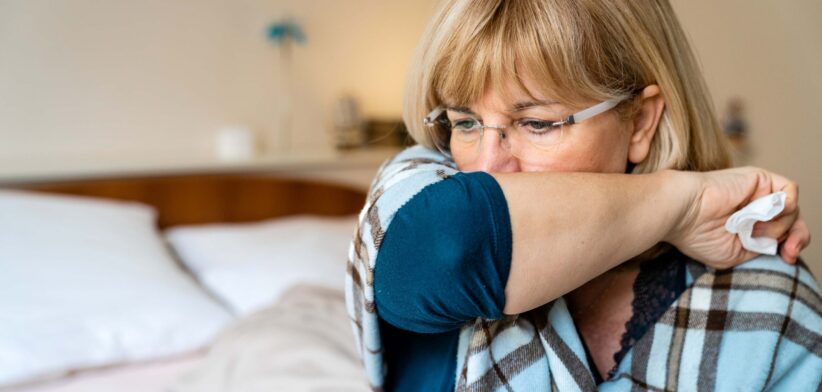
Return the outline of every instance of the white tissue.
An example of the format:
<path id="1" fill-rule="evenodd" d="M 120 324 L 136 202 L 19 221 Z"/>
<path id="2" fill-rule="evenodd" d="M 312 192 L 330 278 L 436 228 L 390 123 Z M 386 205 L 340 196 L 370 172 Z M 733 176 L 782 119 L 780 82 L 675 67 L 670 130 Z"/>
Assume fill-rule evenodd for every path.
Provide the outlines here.
<path id="1" fill-rule="evenodd" d="M 753 225 L 758 221 L 769 221 L 782 212 L 785 206 L 786 196 L 786 192 L 777 192 L 757 199 L 732 215 L 726 222 L 725 226 L 726 230 L 733 234 L 738 234 L 743 247 L 750 251 L 762 254 L 775 255 L 777 250 L 777 243 L 776 239 L 765 237 L 752 238 Z"/>

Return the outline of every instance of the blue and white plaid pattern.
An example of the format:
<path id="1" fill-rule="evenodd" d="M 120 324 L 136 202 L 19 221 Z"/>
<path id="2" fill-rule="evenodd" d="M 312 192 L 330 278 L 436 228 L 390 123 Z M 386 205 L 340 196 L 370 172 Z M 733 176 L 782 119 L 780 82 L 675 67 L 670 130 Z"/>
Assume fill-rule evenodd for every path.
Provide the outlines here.
<path id="1" fill-rule="evenodd" d="M 698 390 L 737 391 L 815 391 L 822 388 L 822 304 L 819 286 L 803 264 L 789 265 L 777 257 L 762 256 L 730 270 L 718 271 L 689 261 L 686 290 L 622 359 L 613 378 L 596 386 L 584 349 L 563 298 L 522 314 L 495 320 L 477 319 L 461 327 L 454 387 L 458 391 L 694 391 Z M 382 238 L 395 213 L 420 190 L 457 172 L 452 160 L 438 152 L 417 146 L 406 150 L 383 166 L 371 187 L 349 255 L 346 289 L 347 308 L 372 390 L 382 390 L 385 368 L 374 300 L 373 272 Z"/>

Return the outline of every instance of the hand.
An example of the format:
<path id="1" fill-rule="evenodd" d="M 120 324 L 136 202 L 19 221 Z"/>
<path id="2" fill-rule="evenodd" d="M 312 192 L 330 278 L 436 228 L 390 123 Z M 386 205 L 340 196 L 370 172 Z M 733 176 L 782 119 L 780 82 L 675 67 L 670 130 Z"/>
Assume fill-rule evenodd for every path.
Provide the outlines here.
<path id="1" fill-rule="evenodd" d="M 743 248 L 737 236 L 726 231 L 724 226 L 727 219 L 735 212 L 757 198 L 778 191 L 784 191 L 787 195 L 785 207 L 782 213 L 769 222 L 759 222 L 754 225 L 753 237 L 764 236 L 777 239 L 780 245 L 779 255 L 788 263 L 795 263 L 800 251 L 810 244 L 810 233 L 806 224 L 799 214 L 797 185 L 786 178 L 759 168 L 747 167 L 708 172 L 677 172 L 683 182 L 691 185 L 685 189 L 694 190 L 691 204 L 681 221 L 665 239 L 691 258 L 718 269 L 731 268 L 758 255 Z"/>

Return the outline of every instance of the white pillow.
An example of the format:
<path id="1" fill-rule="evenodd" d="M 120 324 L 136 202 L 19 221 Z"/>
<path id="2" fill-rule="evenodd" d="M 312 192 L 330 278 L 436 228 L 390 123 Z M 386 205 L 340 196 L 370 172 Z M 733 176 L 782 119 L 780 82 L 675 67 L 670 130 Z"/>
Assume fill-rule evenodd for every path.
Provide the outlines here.
<path id="1" fill-rule="evenodd" d="M 282 293 L 292 285 L 303 282 L 315 283 L 343 290 L 348 248 L 356 226 L 356 217 L 333 218 L 309 216 L 296 216 L 246 224 L 222 224 L 174 227 L 168 230 L 166 236 L 182 261 L 197 276 L 201 283 L 227 304 L 238 315 L 245 315 L 276 301 Z"/>
<path id="2" fill-rule="evenodd" d="M 80 197 L 51 195 L 17 191 L 0 191 L 0 386 L 60 376 L 77 369 L 171 356 L 204 347 L 233 317 L 197 285 L 177 265 L 154 226 L 155 212 L 150 207 L 139 204 Z"/>

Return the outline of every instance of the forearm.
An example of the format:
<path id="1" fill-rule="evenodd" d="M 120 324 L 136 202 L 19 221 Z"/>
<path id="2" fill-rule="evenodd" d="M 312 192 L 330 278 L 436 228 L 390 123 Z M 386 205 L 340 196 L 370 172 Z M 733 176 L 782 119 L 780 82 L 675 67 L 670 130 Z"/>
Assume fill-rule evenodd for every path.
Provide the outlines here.
<path id="1" fill-rule="evenodd" d="M 660 172 L 646 175 L 626 175 L 583 173 L 523 173 L 494 175 L 505 195 L 509 209 L 513 239 L 511 267 L 505 290 L 505 314 L 521 313 L 551 301 L 581 286 L 588 281 L 664 240 L 692 204 L 694 191 L 683 180 L 683 174 L 674 172 Z"/>

